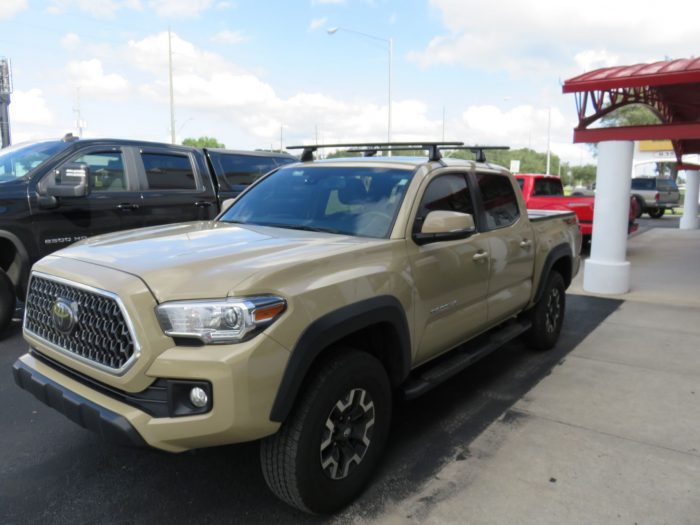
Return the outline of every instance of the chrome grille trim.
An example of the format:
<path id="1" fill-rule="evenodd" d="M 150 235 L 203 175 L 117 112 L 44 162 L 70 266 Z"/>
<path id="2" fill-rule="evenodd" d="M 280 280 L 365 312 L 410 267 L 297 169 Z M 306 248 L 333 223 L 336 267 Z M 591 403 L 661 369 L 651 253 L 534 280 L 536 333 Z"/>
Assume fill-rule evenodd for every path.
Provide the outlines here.
<path id="1" fill-rule="evenodd" d="M 32 281 L 35 276 L 58 284 L 94 294 L 113 300 L 116 304 L 129 333 L 133 347 L 133 351 L 131 355 L 121 366 L 117 368 L 106 365 L 65 348 L 47 339 L 27 328 L 27 318 L 30 304 L 25 304 L 23 324 L 23 332 L 36 339 L 48 347 L 70 358 L 112 375 L 121 376 L 127 372 L 141 355 L 141 348 L 132 323 L 124 304 L 118 295 L 112 292 L 34 270 L 31 274 L 27 289 L 27 301 L 32 289 Z"/>

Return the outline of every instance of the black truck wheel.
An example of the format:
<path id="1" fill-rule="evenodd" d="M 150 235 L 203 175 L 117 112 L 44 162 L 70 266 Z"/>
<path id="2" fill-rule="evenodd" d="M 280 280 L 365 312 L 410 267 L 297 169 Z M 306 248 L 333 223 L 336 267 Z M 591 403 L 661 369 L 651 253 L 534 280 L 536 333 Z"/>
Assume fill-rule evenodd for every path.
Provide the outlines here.
<path id="1" fill-rule="evenodd" d="M 354 350 L 350 350 L 327 362 L 312 379 L 290 415 L 277 433 L 261 442 L 260 455 L 263 474 L 270 489 L 283 501 L 306 512 L 317 513 L 332 513 L 346 506 L 364 489 L 378 462 L 389 432 L 391 413 L 391 389 L 387 375 L 381 363 L 372 355 Z"/>
<path id="2" fill-rule="evenodd" d="M 665 208 L 661 207 L 657 208 L 651 209 L 648 212 L 648 213 L 650 217 L 656 219 L 660 218 L 664 215 L 665 211 Z"/>
<path id="3" fill-rule="evenodd" d="M 634 198 L 636 203 L 636 207 L 635 218 L 639 219 L 645 210 L 644 209 L 644 199 L 639 196 L 640 195 L 635 195 Z"/>
<path id="4" fill-rule="evenodd" d="M 15 310 L 16 300 L 14 286 L 4 270 L 0 269 L 0 338 L 12 319 Z"/>
<path id="5" fill-rule="evenodd" d="M 556 344 L 562 327 L 565 310 L 565 285 L 562 277 L 557 271 L 552 271 L 549 276 L 542 295 L 538 302 L 528 313 L 532 326 L 523 336 L 527 346 L 537 350 L 549 350 Z"/>

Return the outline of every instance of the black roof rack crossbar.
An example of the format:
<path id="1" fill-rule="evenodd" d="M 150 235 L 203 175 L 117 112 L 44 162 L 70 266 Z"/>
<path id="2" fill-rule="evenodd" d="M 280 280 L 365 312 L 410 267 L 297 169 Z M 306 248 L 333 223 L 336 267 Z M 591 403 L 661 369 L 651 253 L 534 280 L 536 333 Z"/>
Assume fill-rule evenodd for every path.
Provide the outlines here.
<path id="1" fill-rule="evenodd" d="M 476 162 L 485 163 L 486 159 L 485 151 L 490 150 L 508 150 L 511 148 L 508 146 L 473 146 L 459 145 L 461 146 L 444 148 L 442 149 L 459 150 L 468 150 L 474 153 Z"/>
<path id="2" fill-rule="evenodd" d="M 302 149 L 301 162 L 308 162 L 313 160 L 315 151 L 321 148 L 338 148 L 369 149 L 375 149 L 385 151 L 396 149 L 427 149 L 429 152 L 429 159 L 432 161 L 440 160 L 442 156 L 440 152 L 440 147 L 451 149 L 457 146 L 462 146 L 464 142 L 450 142 L 415 141 L 411 142 L 378 142 L 356 143 L 326 144 L 287 146 L 286 149 Z"/>

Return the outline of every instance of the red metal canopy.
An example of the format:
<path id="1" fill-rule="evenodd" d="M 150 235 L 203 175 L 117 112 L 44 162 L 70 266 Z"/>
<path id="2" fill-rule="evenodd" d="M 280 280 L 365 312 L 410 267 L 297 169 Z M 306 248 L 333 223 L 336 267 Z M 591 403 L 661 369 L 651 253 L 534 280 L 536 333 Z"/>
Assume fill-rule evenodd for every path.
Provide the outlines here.
<path id="1" fill-rule="evenodd" d="M 700 58 L 694 59 L 682 59 L 635 65 L 604 68 L 582 74 L 564 82 L 563 93 L 575 93 L 580 125 L 574 130 L 574 143 L 619 140 L 671 139 L 679 163 L 683 154 L 700 153 Z M 592 124 L 612 111 L 631 104 L 644 104 L 651 108 L 662 122 L 657 125 L 608 128 L 589 128 Z"/>

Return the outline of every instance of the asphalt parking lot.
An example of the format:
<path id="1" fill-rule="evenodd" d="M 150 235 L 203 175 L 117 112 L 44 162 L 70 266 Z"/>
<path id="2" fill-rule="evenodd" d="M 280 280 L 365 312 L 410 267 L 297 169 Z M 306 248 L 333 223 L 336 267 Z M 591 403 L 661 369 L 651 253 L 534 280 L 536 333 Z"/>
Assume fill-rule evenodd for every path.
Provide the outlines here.
<path id="1" fill-rule="evenodd" d="M 306 516 L 282 504 L 268 491 L 259 468 L 257 444 L 245 444 L 172 455 L 153 450 L 125 448 L 103 442 L 95 435 L 80 428 L 14 385 L 10 365 L 26 350 L 17 321 L 10 333 L 0 343 L 0 420 L 3 430 L 0 436 L 0 524 L 43 523 L 272 523 L 323 523 L 323 518 Z M 361 518 L 372 520 L 387 505 L 412 495 L 413 491 L 445 465 L 466 458 L 469 443 L 560 363 L 592 330 L 617 308 L 621 301 L 569 295 L 568 311 L 560 341 L 554 351 L 535 354 L 516 341 L 413 403 L 397 401 L 389 446 L 381 469 L 362 498 L 333 521 L 344 522 Z"/>

